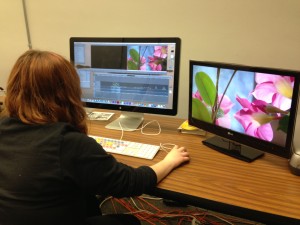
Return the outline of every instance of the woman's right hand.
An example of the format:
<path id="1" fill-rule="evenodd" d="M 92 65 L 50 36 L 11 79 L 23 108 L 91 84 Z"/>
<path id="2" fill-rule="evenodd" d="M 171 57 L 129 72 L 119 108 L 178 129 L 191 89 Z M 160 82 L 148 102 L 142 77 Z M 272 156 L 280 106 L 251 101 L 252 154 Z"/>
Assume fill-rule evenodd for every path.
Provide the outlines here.
<path id="1" fill-rule="evenodd" d="M 189 154 L 186 148 L 184 147 L 178 147 L 176 144 L 171 151 L 166 155 L 164 159 L 157 163 L 151 166 L 152 170 L 153 169 L 157 176 L 157 182 L 159 182 L 164 178 L 174 169 L 183 163 L 189 161 L 190 159 Z"/>
<path id="2" fill-rule="evenodd" d="M 169 161 L 170 164 L 173 164 L 173 169 L 177 167 L 183 163 L 189 161 L 190 157 L 189 158 L 189 153 L 185 147 L 178 147 L 176 144 L 171 151 L 167 154 L 163 160 Z"/>

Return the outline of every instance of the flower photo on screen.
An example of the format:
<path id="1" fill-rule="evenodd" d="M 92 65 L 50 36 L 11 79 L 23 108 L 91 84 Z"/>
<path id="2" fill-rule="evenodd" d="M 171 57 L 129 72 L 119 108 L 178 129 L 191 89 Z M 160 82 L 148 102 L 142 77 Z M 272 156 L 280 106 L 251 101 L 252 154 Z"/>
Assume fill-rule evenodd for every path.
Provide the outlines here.
<path id="1" fill-rule="evenodd" d="M 127 63 L 127 69 L 132 70 L 158 71 L 166 71 L 167 61 L 167 57 L 168 49 L 167 45 L 161 45 L 157 46 L 131 46 L 128 48 Z"/>
<path id="2" fill-rule="evenodd" d="M 283 146 L 285 142 L 293 93 L 294 77 L 261 73 L 203 66 L 194 66 L 193 85 L 192 114 L 194 118 L 242 133 L 263 140 L 277 143 Z M 285 137 L 280 139 L 274 138 L 278 136 Z"/>

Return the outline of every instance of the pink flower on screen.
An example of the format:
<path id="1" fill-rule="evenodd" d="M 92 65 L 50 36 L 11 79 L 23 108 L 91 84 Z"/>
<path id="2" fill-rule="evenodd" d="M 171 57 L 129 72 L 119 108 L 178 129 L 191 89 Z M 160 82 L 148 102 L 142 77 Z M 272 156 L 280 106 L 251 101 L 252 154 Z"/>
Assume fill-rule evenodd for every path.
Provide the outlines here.
<path id="1" fill-rule="evenodd" d="M 161 60 L 159 58 L 155 57 L 148 56 L 149 60 L 148 66 L 149 65 L 152 71 L 161 71 L 162 69 Z"/>
<path id="2" fill-rule="evenodd" d="M 256 100 L 251 103 L 247 99 L 238 97 L 237 95 L 236 100 L 239 102 L 243 108 L 234 115 L 235 119 L 237 119 L 244 129 L 246 134 L 264 140 L 271 141 L 273 138 L 273 130 L 271 126 L 270 122 L 274 120 L 280 119 L 280 117 L 276 115 L 269 115 L 264 112 L 266 112 L 267 104 L 266 102 L 260 100 Z"/>
<path id="3" fill-rule="evenodd" d="M 154 48 L 154 52 L 153 56 L 156 57 L 165 59 L 166 57 L 167 59 L 167 51 L 168 53 L 167 48 L 167 46 L 155 46 Z"/>
<path id="4" fill-rule="evenodd" d="M 233 104 L 228 96 L 224 95 L 223 100 L 222 97 L 223 95 L 222 94 L 218 95 L 218 100 L 219 104 L 222 99 L 222 101 L 220 105 L 220 107 L 224 112 L 224 114 L 228 114 L 229 110 L 230 111 L 234 104 Z"/>
<path id="5" fill-rule="evenodd" d="M 146 70 L 146 58 L 145 57 L 141 57 L 140 60 L 140 70 Z"/>
<path id="6" fill-rule="evenodd" d="M 203 100 L 198 90 L 194 93 L 193 92 L 193 96 L 192 94 L 193 98 L 197 98 L 198 99 L 202 102 Z"/>
<path id="7" fill-rule="evenodd" d="M 225 95 L 224 96 L 220 105 L 220 108 L 223 110 L 224 114 L 222 117 L 217 118 L 216 123 L 218 125 L 226 128 L 230 128 L 231 124 L 231 120 L 230 117 L 229 112 L 233 106 L 234 105 L 231 101 L 230 98 Z M 218 95 L 218 101 L 220 104 L 221 99 L 223 95 L 219 94 L 221 95 Z"/>
<path id="8" fill-rule="evenodd" d="M 262 100 L 282 110 L 289 110 L 291 106 L 291 101 L 293 90 L 294 81 L 291 77 L 267 74 L 260 73 L 256 73 L 255 78 L 257 84 L 255 88 L 252 93 L 255 98 L 259 100 Z"/>
<path id="9" fill-rule="evenodd" d="M 231 123 L 230 116 L 229 114 L 224 114 L 224 115 L 216 120 L 216 124 L 220 126 L 225 128 L 229 128 L 231 127 Z"/>

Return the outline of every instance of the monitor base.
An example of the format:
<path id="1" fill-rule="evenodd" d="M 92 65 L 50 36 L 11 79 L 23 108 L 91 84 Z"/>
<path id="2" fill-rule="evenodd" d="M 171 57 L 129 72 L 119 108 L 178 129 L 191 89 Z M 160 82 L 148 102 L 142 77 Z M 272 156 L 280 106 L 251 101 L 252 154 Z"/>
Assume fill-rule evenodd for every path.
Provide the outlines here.
<path id="1" fill-rule="evenodd" d="M 214 136 L 203 141 L 202 140 L 203 144 L 213 149 L 230 156 L 247 162 L 251 162 L 260 157 L 264 155 L 264 152 L 257 149 L 239 144 L 240 143 L 233 142 L 227 139 L 222 138 L 218 136 Z"/>
<path id="2" fill-rule="evenodd" d="M 144 116 L 143 113 L 129 112 L 122 112 L 119 118 L 118 118 L 107 125 L 106 124 L 105 128 L 110 129 L 128 131 L 135 131 L 140 125 L 143 121 L 144 120 Z"/>

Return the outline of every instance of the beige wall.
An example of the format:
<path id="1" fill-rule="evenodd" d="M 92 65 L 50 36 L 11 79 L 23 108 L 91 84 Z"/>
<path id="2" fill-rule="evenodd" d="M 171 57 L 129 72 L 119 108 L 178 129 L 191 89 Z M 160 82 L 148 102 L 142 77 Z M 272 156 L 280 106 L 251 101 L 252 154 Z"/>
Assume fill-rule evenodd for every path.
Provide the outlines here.
<path id="1" fill-rule="evenodd" d="M 69 58 L 69 37 L 74 36 L 124 37 L 137 36 L 145 37 L 170 36 L 179 36 L 182 40 L 182 47 L 179 110 L 178 117 L 187 118 L 188 96 L 188 63 L 190 59 L 199 60 L 210 60 L 261 66 L 286 68 L 300 70 L 300 0 L 146 0 L 32 0 L 25 0 L 26 4 L 33 48 L 55 51 Z M 0 0 L 0 51 L 0 86 L 5 87 L 7 76 L 14 62 L 19 55 L 28 48 L 22 5 L 22 0 Z"/>
<path id="2" fill-rule="evenodd" d="M 15 61 L 17 56 L 18 56 L 27 49 L 26 30 L 24 25 L 22 4 L 22 0 L 0 0 L 0 86 L 5 87 L 8 74 L 12 66 Z"/>

